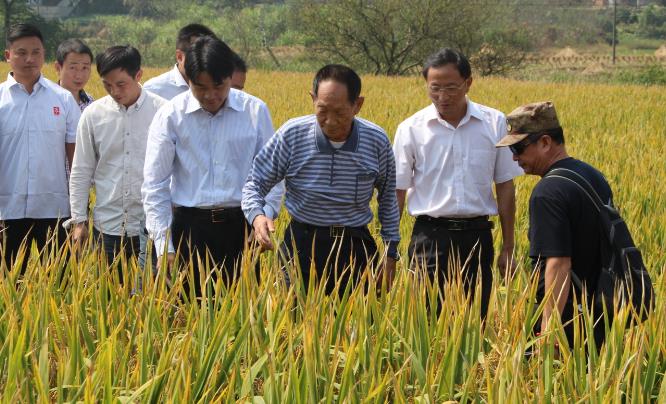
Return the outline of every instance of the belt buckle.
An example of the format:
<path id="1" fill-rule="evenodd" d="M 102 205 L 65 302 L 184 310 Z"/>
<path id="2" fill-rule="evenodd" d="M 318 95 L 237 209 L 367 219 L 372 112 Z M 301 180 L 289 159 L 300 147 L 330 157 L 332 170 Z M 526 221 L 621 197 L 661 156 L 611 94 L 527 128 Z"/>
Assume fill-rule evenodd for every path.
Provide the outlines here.
<path id="1" fill-rule="evenodd" d="M 345 229 L 345 226 L 338 225 L 334 225 L 329 227 L 329 236 L 333 238 L 339 237 L 343 237 Z"/>
<path id="2" fill-rule="evenodd" d="M 215 209 L 211 209 L 211 222 L 214 223 L 220 223 L 225 221 L 225 213 L 226 209 L 224 208 L 213 208 Z"/>
<path id="3" fill-rule="evenodd" d="M 449 220 L 448 230 L 455 231 L 461 231 L 466 229 L 466 222 L 461 220 Z"/>

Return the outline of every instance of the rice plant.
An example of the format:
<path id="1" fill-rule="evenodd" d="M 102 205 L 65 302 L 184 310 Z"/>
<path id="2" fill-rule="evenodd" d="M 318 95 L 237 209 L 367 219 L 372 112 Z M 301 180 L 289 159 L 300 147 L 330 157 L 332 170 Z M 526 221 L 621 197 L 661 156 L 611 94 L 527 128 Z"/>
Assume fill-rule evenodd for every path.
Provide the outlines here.
<path id="1" fill-rule="evenodd" d="M 361 276 L 363 285 L 328 297 L 319 283 L 301 284 L 298 266 L 284 268 L 275 253 L 260 254 L 248 245 L 236 283 L 204 282 L 205 297 L 197 300 L 182 278 L 191 274 L 191 263 L 182 263 L 180 274 L 159 267 L 156 274 L 140 273 L 136 259 L 120 256 L 110 268 L 93 242 L 78 251 L 52 243 L 42 251 L 26 245 L 13 268 L 0 268 L 0 395 L 4 402 L 247 402 L 251 403 L 386 402 L 438 403 L 443 402 L 665 402 L 666 313 L 663 306 L 666 233 L 666 144 L 666 92 L 657 87 L 545 84 L 496 79 L 476 79 L 469 97 L 507 112 L 523 103 L 547 99 L 555 101 L 571 154 L 598 167 L 607 176 L 623 214 L 643 252 L 655 284 L 658 305 L 648 321 L 625 330 L 620 325 L 630 313 L 623 309 L 615 313 L 616 321 L 607 328 L 607 341 L 598 353 L 579 333 L 572 347 L 568 345 L 561 326 L 554 327 L 552 333 L 535 337 L 531 332 L 542 308 L 534 304 L 536 284 L 527 256 L 527 199 L 537 178 L 523 177 L 517 180 L 518 208 L 516 230 L 518 270 L 504 277 L 496 272 L 488 318 L 482 326 L 478 299 L 469 301 L 455 276 L 442 292 L 417 269 L 411 269 L 404 258 L 390 290 L 378 283 L 375 268 L 369 267 Z M 365 104 L 361 115 L 383 126 L 391 136 L 399 122 L 428 103 L 421 78 L 364 77 Z M 276 127 L 288 118 L 312 112 L 308 94 L 311 75 L 250 71 L 247 91 L 267 101 Z M 406 215 L 401 225 L 403 256 L 414 221 Z M 585 312 L 574 325 L 578 331 L 592 328 L 592 316 Z M 87 88 L 97 99 L 104 95 L 99 79 L 94 76 Z M 285 212 L 279 217 L 278 239 L 289 219 Z M 286 287 L 283 269 L 296 281 Z M 254 276 L 256 261 L 260 261 L 261 277 Z M 145 78 L 161 72 L 155 69 L 146 69 Z M 371 230 L 378 239 L 378 223 L 372 222 Z M 202 261 L 205 274 L 216 269 Z M 128 282 L 121 285 L 118 270 Z M 22 277 L 17 269 L 26 261 Z"/>

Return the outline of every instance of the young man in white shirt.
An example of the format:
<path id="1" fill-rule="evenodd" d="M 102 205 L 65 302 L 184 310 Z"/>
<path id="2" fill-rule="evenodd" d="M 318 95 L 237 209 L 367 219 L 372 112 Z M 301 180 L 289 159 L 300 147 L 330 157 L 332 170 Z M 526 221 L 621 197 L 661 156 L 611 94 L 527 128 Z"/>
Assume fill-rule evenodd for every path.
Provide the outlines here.
<path id="1" fill-rule="evenodd" d="M 212 30 L 205 26 L 200 24 L 189 24 L 180 29 L 177 36 L 175 57 L 176 55 L 176 64 L 171 70 L 149 80 L 144 84 L 143 88 L 165 99 L 170 100 L 189 89 L 187 76 L 185 68 L 185 61 L 186 55 L 192 44 L 195 40 L 203 36 L 215 36 Z"/>
<path id="2" fill-rule="evenodd" d="M 72 237 L 74 243 L 82 243 L 88 236 L 88 217 L 89 191 L 91 180 L 95 181 L 96 197 L 93 218 L 93 226 L 96 238 L 100 236 L 109 265 L 122 250 L 128 256 L 138 256 L 142 268 L 145 262 L 145 247 L 144 216 L 140 190 L 143 182 L 143 168 L 149 126 L 157 110 L 168 101 L 141 88 L 140 81 L 142 73 L 140 53 L 132 46 L 113 46 L 97 56 L 97 69 L 108 95 L 96 101 L 83 112 L 77 131 L 77 144 L 70 181 L 72 222 L 74 226 Z"/>
<path id="3" fill-rule="evenodd" d="M 191 89 L 175 98 L 157 113 L 150 128 L 147 149 L 142 190 L 147 228 L 155 243 L 155 250 L 161 260 L 165 252 L 170 266 L 180 245 L 181 256 L 187 261 L 191 257 L 194 263 L 194 277 L 192 281 L 196 295 L 202 295 L 197 255 L 205 262 L 206 255 L 210 255 L 212 263 L 220 269 L 227 280 L 232 281 L 236 276 L 236 268 L 250 230 L 240 206 L 243 186 L 251 168 L 254 157 L 273 134 L 273 128 L 269 111 L 265 103 L 252 95 L 231 88 L 231 77 L 234 69 L 233 52 L 225 43 L 214 37 L 207 36 L 198 39 L 186 55 L 185 66 Z M 269 196 L 264 212 L 267 217 L 275 219 L 279 210 L 283 187 L 276 187 Z"/>
<path id="4" fill-rule="evenodd" d="M 407 197 L 409 213 L 416 217 L 409 250 L 412 265 L 426 270 L 430 277 L 437 277 L 442 291 L 446 280 L 459 270 L 467 292 L 473 295 L 477 280 L 481 282 L 481 315 L 485 317 L 491 290 L 494 253 L 490 216 L 499 214 L 502 231 L 502 248 L 497 260 L 501 270 L 511 264 L 514 245 L 515 195 L 513 178 L 523 173 L 507 150 L 494 147 L 506 132 L 506 119 L 500 111 L 470 101 L 466 96 L 472 84 L 471 67 L 465 56 L 456 51 L 445 48 L 430 56 L 426 61 L 422 72 L 432 104 L 401 123 L 397 130 L 394 143 L 396 161 L 398 202 L 401 213 Z M 493 182 L 498 200 L 493 197 Z"/>
<path id="5" fill-rule="evenodd" d="M 28 24 L 17 24 L 9 29 L 5 57 L 12 69 L 4 83 L 0 84 L 0 242 L 4 250 L 5 262 L 9 265 L 27 236 L 27 248 L 34 239 L 40 249 L 45 245 L 49 231 L 57 233 L 59 242 L 64 241 L 65 234 L 58 222 L 70 216 L 66 171 L 66 162 L 73 155 L 77 124 L 80 116 L 79 107 L 70 93 L 42 76 L 41 69 L 44 63 L 44 49 L 42 35 L 36 27 Z"/>

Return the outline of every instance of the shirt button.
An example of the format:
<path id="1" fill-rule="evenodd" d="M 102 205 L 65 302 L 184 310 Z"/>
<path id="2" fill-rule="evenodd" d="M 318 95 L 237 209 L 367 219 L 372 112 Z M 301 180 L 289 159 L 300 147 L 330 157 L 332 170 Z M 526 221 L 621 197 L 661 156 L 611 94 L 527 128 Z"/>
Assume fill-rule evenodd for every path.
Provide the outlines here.
<path id="1" fill-rule="evenodd" d="M 131 153 L 128 151 L 125 153 L 128 155 Z"/>
<path id="2" fill-rule="evenodd" d="M 126 136 L 129 136 L 130 134 L 131 133 L 126 133 Z"/>
<path id="3" fill-rule="evenodd" d="M 125 191 L 125 195 L 129 195 L 129 191 Z"/>

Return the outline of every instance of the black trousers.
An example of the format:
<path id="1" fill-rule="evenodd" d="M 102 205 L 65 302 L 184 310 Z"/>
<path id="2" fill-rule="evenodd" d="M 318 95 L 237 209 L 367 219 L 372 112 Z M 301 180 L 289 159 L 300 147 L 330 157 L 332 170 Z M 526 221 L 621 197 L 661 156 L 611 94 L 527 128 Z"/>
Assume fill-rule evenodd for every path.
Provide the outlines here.
<path id="1" fill-rule="evenodd" d="M 188 264 L 190 257 L 193 262 L 194 277 L 192 281 L 195 293 L 199 298 L 202 294 L 200 278 L 207 275 L 200 273 L 203 268 L 199 268 L 198 259 L 205 263 L 207 255 L 223 276 L 228 284 L 237 278 L 238 266 L 250 229 L 240 207 L 214 210 L 183 207 L 175 207 L 171 229 L 174 245 L 178 249 L 183 263 Z M 217 276 L 217 271 L 212 271 L 211 278 L 214 282 Z"/>
<path id="2" fill-rule="evenodd" d="M 286 259 L 292 260 L 297 256 L 300 267 L 304 286 L 307 290 L 310 280 L 310 266 L 314 263 L 318 279 L 325 279 L 325 291 L 327 295 L 334 291 L 336 283 L 340 282 L 338 293 L 342 296 L 348 283 L 352 281 L 352 286 L 359 284 L 359 275 L 368 263 L 372 263 L 375 259 L 377 251 L 377 246 L 367 227 L 344 227 L 340 226 L 328 227 L 311 225 L 292 220 L 285 233 L 284 240 L 280 248 L 282 254 Z"/>
<path id="3" fill-rule="evenodd" d="M 462 221 L 460 225 L 441 219 L 436 219 L 425 216 L 419 216 L 414 225 L 410 245 L 408 250 L 411 266 L 415 268 L 425 269 L 432 282 L 437 277 L 440 293 L 443 293 L 445 284 L 451 277 L 457 275 L 452 271 L 459 271 L 466 294 L 474 296 L 477 280 L 481 280 L 481 312 L 482 318 L 486 318 L 492 287 L 492 266 L 494 259 L 494 248 L 491 230 L 492 225 L 485 216 L 476 220 Z"/>
<path id="4" fill-rule="evenodd" d="M 26 240 L 26 244 L 27 252 L 29 253 L 30 244 L 34 241 L 40 250 L 44 248 L 48 240 L 48 236 L 56 232 L 56 238 L 59 247 L 65 242 L 67 235 L 61 224 L 67 219 L 36 219 L 27 218 L 23 219 L 4 220 L 4 229 L 0 234 L 0 245 L 4 250 L 4 261 L 9 269 L 14 260 L 24 239 Z M 27 262 L 27 256 L 20 271 L 24 272 Z"/>

